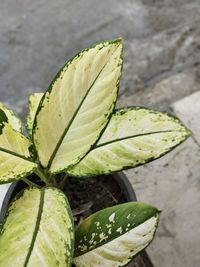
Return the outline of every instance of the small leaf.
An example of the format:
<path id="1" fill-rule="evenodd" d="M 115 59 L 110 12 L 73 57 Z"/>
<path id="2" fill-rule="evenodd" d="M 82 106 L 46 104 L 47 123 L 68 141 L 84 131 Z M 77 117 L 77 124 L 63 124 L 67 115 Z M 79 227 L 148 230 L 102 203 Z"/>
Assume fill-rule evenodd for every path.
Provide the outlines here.
<path id="1" fill-rule="evenodd" d="M 98 212 L 85 219 L 77 229 L 75 233 L 75 257 L 74 262 L 77 267 L 96 267 L 107 266 L 111 267 L 124 266 L 133 259 L 133 257 L 146 247 L 152 241 L 158 224 L 159 216 L 159 211 L 155 208 L 146 204 L 137 202 L 131 202 L 122 204 L 105 209 Z"/>
<path id="2" fill-rule="evenodd" d="M 41 164 L 46 168 L 50 169 L 50 173 L 58 173 L 80 161 L 83 156 L 87 153 L 98 139 L 109 119 L 115 105 L 122 65 L 122 45 L 121 40 L 115 40 L 109 42 L 101 43 L 93 47 L 84 50 L 68 62 L 57 75 L 42 100 L 37 111 L 33 129 L 33 136 L 34 142 Z"/>
<path id="3" fill-rule="evenodd" d="M 64 266 L 71 267 L 73 248 L 73 240 L 74 238 L 72 216 L 68 202 L 64 194 L 56 188 L 47 187 L 40 190 L 35 188 L 25 190 L 11 205 L 0 233 L 0 266 L 11 266 L 16 267 L 35 266 L 39 267 L 50 266 Z"/>
<path id="4" fill-rule="evenodd" d="M 190 132 L 184 127 L 178 119 L 168 114 L 143 108 L 133 107 L 126 108 L 115 111 L 106 129 L 95 147 L 76 165 L 68 170 L 66 171 L 70 175 L 83 177 L 86 176 L 93 176 L 101 174 L 107 174 L 129 168 L 135 167 L 147 163 L 166 154 L 190 136 Z"/>
<path id="5" fill-rule="evenodd" d="M 28 131 L 31 137 L 32 133 L 32 130 L 35 117 L 36 113 L 37 110 L 40 102 L 44 94 L 42 93 L 35 93 L 31 95 L 30 94 L 29 101 L 29 112 L 27 118 L 26 124 Z"/>
<path id="6" fill-rule="evenodd" d="M 35 168 L 37 168 L 37 164 L 32 161 L 30 152 L 32 144 L 28 139 L 19 132 L 13 129 L 10 124 L 7 123 L 8 119 L 4 112 L 0 108 L 0 184 L 18 180 L 31 173 L 32 173 Z"/>
<path id="7" fill-rule="evenodd" d="M 4 105 L 5 104 L 0 103 L 0 109 L 3 110 L 6 115 L 8 119 L 8 122 L 13 128 L 14 129 L 17 131 L 21 132 L 22 128 L 22 123 L 21 121 L 15 113 Z"/>

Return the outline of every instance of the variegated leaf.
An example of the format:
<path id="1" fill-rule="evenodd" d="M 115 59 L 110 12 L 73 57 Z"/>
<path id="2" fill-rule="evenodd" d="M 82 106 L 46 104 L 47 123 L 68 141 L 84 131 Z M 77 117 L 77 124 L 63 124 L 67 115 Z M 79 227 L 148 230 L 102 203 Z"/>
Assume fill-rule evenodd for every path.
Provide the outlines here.
<path id="1" fill-rule="evenodd" d="M 74 262 L 77 267 L 111 267 L 124 266 L 130 262 L 136 254 L 142 250 L 152 241 L 158 224 L 159 216 L 159 211 L 155 208 L 146 204 L 137 202 L 130 202 L 127 203 L 111 207 L 98 212 L 92 215 L 85 220 L 83 222 L 77 229 L 75 233 L 75 257 Z"/>
<path id="2" fill-rule="evenodd" d="M 40 102 L 44 94 L 42 93 L 35 93 L 31 95 L 30 94 L 29 101 L 29 112 L 27 118 L 26 124 L 29 134 L 32 135 L 32 130 L 35 117 L 36 113 L 37 110 Z"/>
<path id="3" fill-rule="evenodd" d="M 8 119 L 4 112 L 0 108 L 0 184 L 18 180 L 31 173 L 36 167 L 37 169 L 37 164 L 33 163 L 31 157 L 30 152 L 32 144 L 28 139 L 19 132 L 13 129 L 9 123 L 8 125 Z"/>
<path id="4" fill-rule="evenodd" d="M 119 80 L 121 74 L 122 60 L 121 56 L 122 52 L 122 45 L 121 40 L 116 40 L 108 42 L 101 43 L 93 47 L 86 49 L 76 56 L 65 65 L 57 75 L 40 103 L 36 116 L 33 128 L 33 137 L 35 145 L 41 164 L 49 169 L 53 173 L 59 172 L 78 162 L 91 148 L 97 140 L 108 121 L 109 117 L 113 110 L 117 96 Z"/>
<path id="5" fill-rule="evenodd" d="M 143 108 L 131 107 L 130 108 L 117 110 L 113 115 L 104 133 L 94 148 L 84 157 L 82 161 L 67 171 L 69 175 L 80 176 L 92 176 L 102 174 L 107 174 L 147 163 L 165 154 L 171 150 L 186 139 L 191 133 L 184 127 L 178 119 L 168 114 Z"/>
<path id="6" fill-rule="evenodd" d="M 21 267 L 29 266 L 30 267 L 40 267 L 49 266 L 47 267 L 64 266 L 71 267 L 73 251 L 73 241 L 74 237 L 72 217 L 68 202 L 64 194 L 59 189 L 47 187 L 42 189 L 31 188 L 24 191 L 11 205 L 8 211 L 7 217 L 2 227 L 0 234 L 0 266 Z"/>
<path id="7" fill-rule="evenodd" d="M 14 129 L 21 132 L 22 128 L 22 123 L 18 116 L 11 110 L 2 103 L 0 103 L 0 109 L 3 110 L 6 115 L 8 119 L 9 124 L 14 128 L 12 129 Z"/>

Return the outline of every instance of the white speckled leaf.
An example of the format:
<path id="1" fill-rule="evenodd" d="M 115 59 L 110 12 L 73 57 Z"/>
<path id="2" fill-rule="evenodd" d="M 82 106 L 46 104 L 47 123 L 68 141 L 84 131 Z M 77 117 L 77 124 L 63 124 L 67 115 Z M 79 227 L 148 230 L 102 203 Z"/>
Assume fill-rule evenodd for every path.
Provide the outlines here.
<path id="1" fill-rule="evenodd" d="M 28 139 L 19 132 L 13 129 L 10 124 L 7 123 L 8 119 L 3 111 L 0 108 L 0 184 L 18 180 L 31 173 L 32 173 L 35 168 L 37 168 L 37 164 L 32 161 L 30 152 L 32 144 Z"/>
<path id="2" fill-rule="evenodd" d="M 71 267 L 73 250 L 73 243 L 74 237 L 72 217 L 68 202 L 64 194 L 59 189 L 47 187 L 48 188 L 39 189 L 33 188 L 25 190 L 11 205 L 0 233 L 0 266 L 21 267 L 42 267 L 46 266 L 50 267 L 61 266 Z"/>
<path id="3" fill-rule="evenodd" d="M 107 174 L 147 163 L 165 154 L 182 142 L 191 134 L 181 123 L 178 119 L 168 114 L 143 108 L 131 107 L 130 108 L 117 110 L 113 115 L 108 125 L 100 139 L 93 149 L 76 165 L 68 170 L 67 169 L 68 174 L 76 176 L 92 176 L 102 174 Z"/>
<path id="4" fill-rule="evenodd" d="M 41 164 L 49 169 L 53 173 L 58 173 L 77 163 L 91 148 L 98 139 L 107 122 L 113 110 L 116 101 L 120 76 L 121 74 L 122 60 L 121 56 L 122 52 L 122 44 L 120 39 L 108 42 L 102 43 L 90 48 L 84 50 L 65 65 L 58 74 L 47 91 L 39 106 L 33 128 L 33 136 L 34 142 Z"/>
<path id="5" fill-rule="evenodd" d="M 147 246 L 149 245 L 153 238 L 159 221 L 159 211 L 155 208 L 146 204 L 137 202 L 130 202 L 105 209 L 94 214 L 87 218 L 77 229 L 75 233 L 75 255 L 74 262 L 77 267 L 113 267 L 124 266 L 130 262 L 136 254 L 137 254 Z"/>
<path id="6" fill-rule="evenodd" d="M 29 112 L 27 118 L 26 124 L 29 134 L 32 135 L 32 130 L 35 117 L 36 113 L 37 110 L 40 102 L 44 94 L 45 93 L 35 93 L 31 95 L 30 94 L 29 101 Z"/>
<path id="7" fill-rule="evenodd" d="M 4 111 L 8 119 L 8 122 L 13 128 L 14 129 L 21 132 L 22 128 L 22 123 L 18 116 L 11 110 L 2 103 L 0 103 L 0 109 Z"/>

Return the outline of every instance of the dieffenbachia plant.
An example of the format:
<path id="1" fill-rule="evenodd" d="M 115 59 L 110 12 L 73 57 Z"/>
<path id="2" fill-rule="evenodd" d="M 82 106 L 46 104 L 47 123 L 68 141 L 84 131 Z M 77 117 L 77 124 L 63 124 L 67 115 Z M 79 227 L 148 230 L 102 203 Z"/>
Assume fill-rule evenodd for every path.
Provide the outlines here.
<path id="1" fill-rule="evenodd" d="M 73 262 L 77 267 L 104 266 L 124 266 L 152 241 L 159 221 L 159 212 L 156 208 L 140 202 L 131 202 L 114 206 L 98 212 L 88 217 L 74 230 L 73 220 L 70 206 L 64 193 L 54 185 L 58 174 L 63 172 L 78 179 L 103 174 L 108 174 L 144 164 L 162 156 L 173 149 L 187 138 L 191 134 L 178 119 L 166 113 L 138 107 L 131 107 L 115 109 L 122 67 L 122 43 L 121 39 L 98 44 L 84 50 L 67 62 L 56 76 L 46 92 L 33 94 L 29 101 L 29 114 L 27 120 L 28 137 L 23 134 L 21 121 L 13 112 L 4 105 L 0 104 L 0 184 L 22 180 L 27 183 L 28 187 L 17 195 L 11 204 L 0 228 L 0 266 L 37 267 L 42 266 L 71 266 Z M 43 182 L 46 186 L 41 187 L 33 182 L 30 177 L 30 173 L 35 173 Z"/>

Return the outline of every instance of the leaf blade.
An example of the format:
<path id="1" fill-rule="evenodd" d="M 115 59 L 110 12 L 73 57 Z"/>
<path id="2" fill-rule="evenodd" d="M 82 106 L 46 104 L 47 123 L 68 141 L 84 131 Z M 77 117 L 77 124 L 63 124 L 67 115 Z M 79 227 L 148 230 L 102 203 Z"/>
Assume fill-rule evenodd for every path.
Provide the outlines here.
<path id="1" fill-rule="evenodd" d="M 115 111 L 106 129 L 95 147 L 76 165 L 68 170 L 67 173 L 74 176 L 78 176 L 82 177 L 87 176 L 93 176 L 101 174 L 107 174 L 125 169 L 132 168 L 147 163 L 166 154 L 190 136 L 190 132 L 184 127 L 178 119 L 168 114 L 143 108 L 133 107 L 128 108 Z"/>
<path id="2" fill-rule="evenodd" d="M 105 209 L 94 214 L 87 218 L 76 230 L 75 253 L 75 257 L 74 261 L 77 267 L 94 266 L 112 266 L 114 267 L 126 265 L 136 254 L 147 246 L 152 240 L 158 224 L 159 217 L 159 213 L 157 209 L 143 203 L 130 202 Z"/>
<path id="3" fill-rule="evenodd" d="M 32 130 L 35 118 L 36 113 L 39 106 L 39 104 L 44 94 L 45 93 L 35 93 L 31 95 L 30 94 L 29 101 L 29 111 L 26 122 L 26 126 L 31 137 L 32 133 Z"/>
<path id="4" fill-rule="evenodd" d="M 117 96 L 119 80 L 121 74 L 122 62 L 121 56 L 122 50 L 122 45 L 120 40 L 111 42 L 107 42 L 97 45 L 92 48 L 83 51 L 68 62 L 56 77 L 40 104 L 35 120 L 33 132 L 34 141 L 42 166 L 50 168 L 51 172 L 55 173 L 63 170 L 79 161 L 88 151 L 97 140 L 100 134 L 105 126 L 114 107 Z M 46 142 L 44 137 L 49 137 Z"/>
<path id="5" fill-rule="evenodd" d="M 3 110 L 6 115 L 8 119 L 9 124 L 17 131 L 21 132 L 22 130 L 22 123 L 18 116 L 10 109 L 4 105 L 4 104 L 0 102 L 0 109 Z"/>
<path id="6" fill-rule="evenodd" d="M 0 108 L 0 168 L 0 183 L 6 183 L 18 180 L 29 174 L 36 168 L 37 168 L 37 164 L 32 161 L 30 152 L 32 143 L 24 136 L 19 132 L 13 129 L 10 124 L 7 123 L 8 119 L 3 111 Z"/>
<path id="7" fill-rule="evenodd" d="M 1 148 L 0 150 L 0 164 L 1 168 L 0 173 L 0 184 L 4 184 L 20 180 L 29 175 L 37 168 L 37 164 L 36 164 L 31 161 L 25 160 L 22 158 L 14 156 L 12 154 L 1 151 Z"/>
<path id="8" fill-rule="evenodd" d="M 56 266 L 59 262 L 61 266 L 71 266 L 73 245 L 73 225 L 69 205 L 63 193 L 57 189 L 49 187 L 41 190 L 33 188 L 24 191 L 23 195 L 13 202 L 10 208 L 8 214 L 1 230 L 0 239 L 1 254 L 0 257 L 0 265 L 5 266 Z M 17 246 L 19 241 L 20 246 Z"/>

